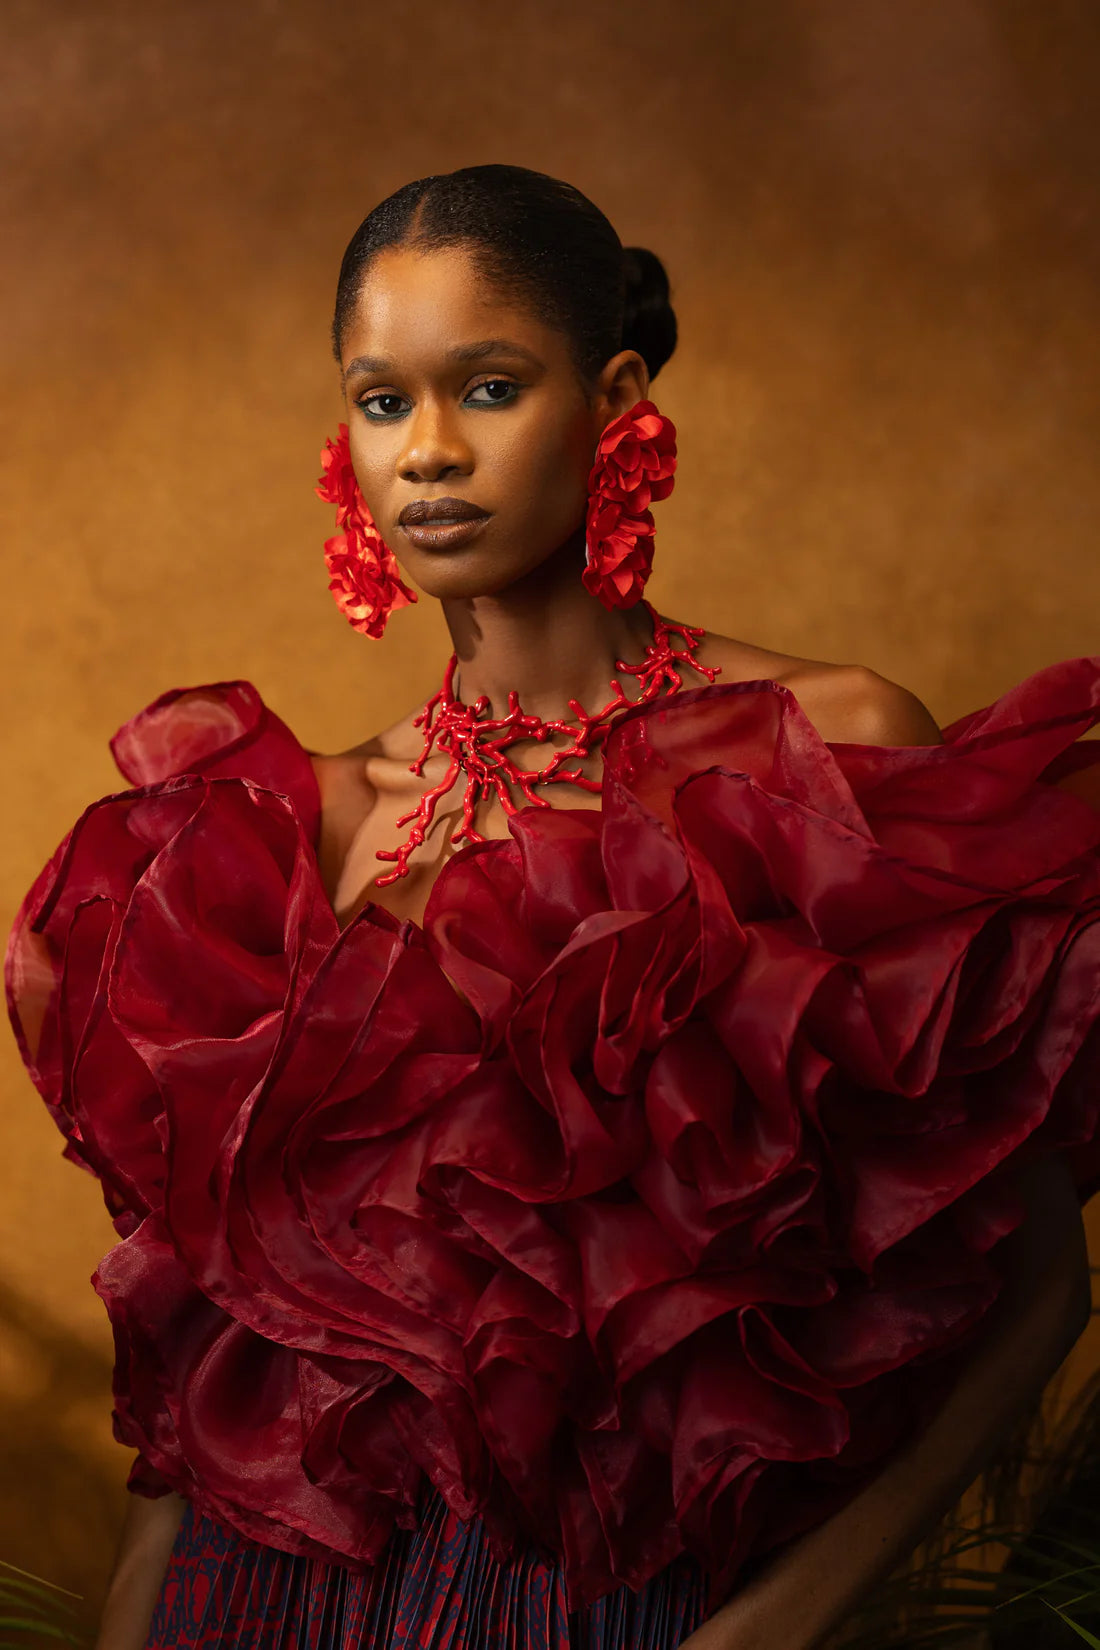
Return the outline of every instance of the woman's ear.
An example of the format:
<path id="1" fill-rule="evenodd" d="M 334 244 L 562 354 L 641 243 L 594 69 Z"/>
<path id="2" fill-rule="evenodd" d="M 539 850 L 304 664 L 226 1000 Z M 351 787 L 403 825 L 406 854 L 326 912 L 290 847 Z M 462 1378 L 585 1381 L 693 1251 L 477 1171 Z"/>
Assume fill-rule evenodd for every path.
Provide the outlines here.
<path id="1" fill-rule="evenodd" d="M 649 374 L 644 360 L 636 350 L 622 350 L 607 361 L 597 380 L 595 402 L 601 425 L 610 422 L 641 401 L 648 399 L 649 389 Z"/>

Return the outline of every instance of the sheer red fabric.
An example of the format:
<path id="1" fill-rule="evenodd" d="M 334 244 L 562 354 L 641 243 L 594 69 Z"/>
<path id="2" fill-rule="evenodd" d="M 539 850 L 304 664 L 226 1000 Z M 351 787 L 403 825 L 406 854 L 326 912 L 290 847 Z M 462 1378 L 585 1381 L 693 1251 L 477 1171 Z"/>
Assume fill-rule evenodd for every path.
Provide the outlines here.
<path id="1" fill-rule="evenodd" d="M 523 810 L 506 839 L 467 847 L 445 866 L 419 927 L 370 904 L 340 933 L 317 873 L 318 794 L 309 755 L 247 682 L 166 694 L 119 731 L 112 748 L 129 787 L 88 807 L 27 894 L 7 947 L 8 1003 L 25 1060 L 75 1159 L 98 1174 L 121 1238 L 95 1274 L 116 1335 L 116 1433 L 139 1452 L 134 1489 L 177 1488 L 207 1514 L 272 1547 L 368 1567 L 395 1527 L 411 1528 L 425 1474 L 462 1519 L 478 1515 L 498 1557 L 532 1540 L 564 1564 L 570 1609 L 649 1578 L 685 1550 L 706 1563 L 715 1608 L 746 1564 L 842 1505 L 943 1398 L 1000 1286 L 996 1245 L 1022 1218 L 1014 1171 L 1041 1152 L 1064 1151 L 1084 1200 L 1100 1185 L 1100 743 L 1075 742 L 1100 716 L 1100 658 L 1052 666 L 947 731 L 942 748 L 823 744 L 789 692 L 767 681 L 705 687 L 623 713 L 607 744 L 602 810 Z"/>

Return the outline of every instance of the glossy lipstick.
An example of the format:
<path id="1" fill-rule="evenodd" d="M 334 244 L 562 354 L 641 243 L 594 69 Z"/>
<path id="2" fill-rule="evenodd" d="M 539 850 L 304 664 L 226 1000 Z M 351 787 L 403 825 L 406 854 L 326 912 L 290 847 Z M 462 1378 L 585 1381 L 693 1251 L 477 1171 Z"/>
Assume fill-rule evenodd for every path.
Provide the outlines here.
<path id="1" fill-rule="evenodd" d="M 489 513 L 469 501 L 450 497 L 428 500 L 414 500 L 403 508 L 398 517 L 398 523 L 412 544 L 427 550 L 445 550 L 464 546 L 475 538 L 489 519 Z"/>

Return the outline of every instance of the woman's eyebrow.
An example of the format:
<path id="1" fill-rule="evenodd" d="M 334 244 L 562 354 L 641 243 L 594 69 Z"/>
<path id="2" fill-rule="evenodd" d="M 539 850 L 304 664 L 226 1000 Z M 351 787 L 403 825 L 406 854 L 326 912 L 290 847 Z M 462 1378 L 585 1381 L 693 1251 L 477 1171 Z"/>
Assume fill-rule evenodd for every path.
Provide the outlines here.
<path id="1" fill-rule="evenodd" d="M 446 353 L 446 358 L 451 361 L 463 362 L 475 360 L 497 354 L 514 356 L 525 360 L 533 365 L 541 367 L 545 364 L 531 351 L 516 341 L 498 338 L 480 341 L 472 344 L 455 346 Z"/>
<path id="2" fill-rule="evenodd" d="M 517 341 L 497 338 L 477 341 L 469 344 L 456 345 L 444 353 L 444 359 L 449 363 L 461 363 L 473 361 L 496 355 L 507 355 L 524 360 L 533 366 L 541 368 L 546 364 L 531 351 Z M 345 380 L 358 373 L 377 374 L 393 370 L 394 362 L 387 358 L 363 355 L 355 357 L 348 365 L 344 374 Z"/>

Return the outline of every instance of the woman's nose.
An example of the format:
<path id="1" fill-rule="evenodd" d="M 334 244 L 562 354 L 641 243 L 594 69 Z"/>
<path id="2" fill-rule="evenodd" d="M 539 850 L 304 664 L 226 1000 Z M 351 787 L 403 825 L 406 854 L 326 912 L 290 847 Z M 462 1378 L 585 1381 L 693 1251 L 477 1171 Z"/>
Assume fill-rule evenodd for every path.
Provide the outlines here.
<path id="1" fill-rule="evenodd" d="M 398 461 L 398 470 L 402 479 L 414 481 L 434 481 L 451 474 L 470 474 L 473 467 L 473 457 L 468 443 L 458 425 L 458 416 L 454 412 L 422 403 L 414 411 L 406 426 L 407 439 Z"/>

